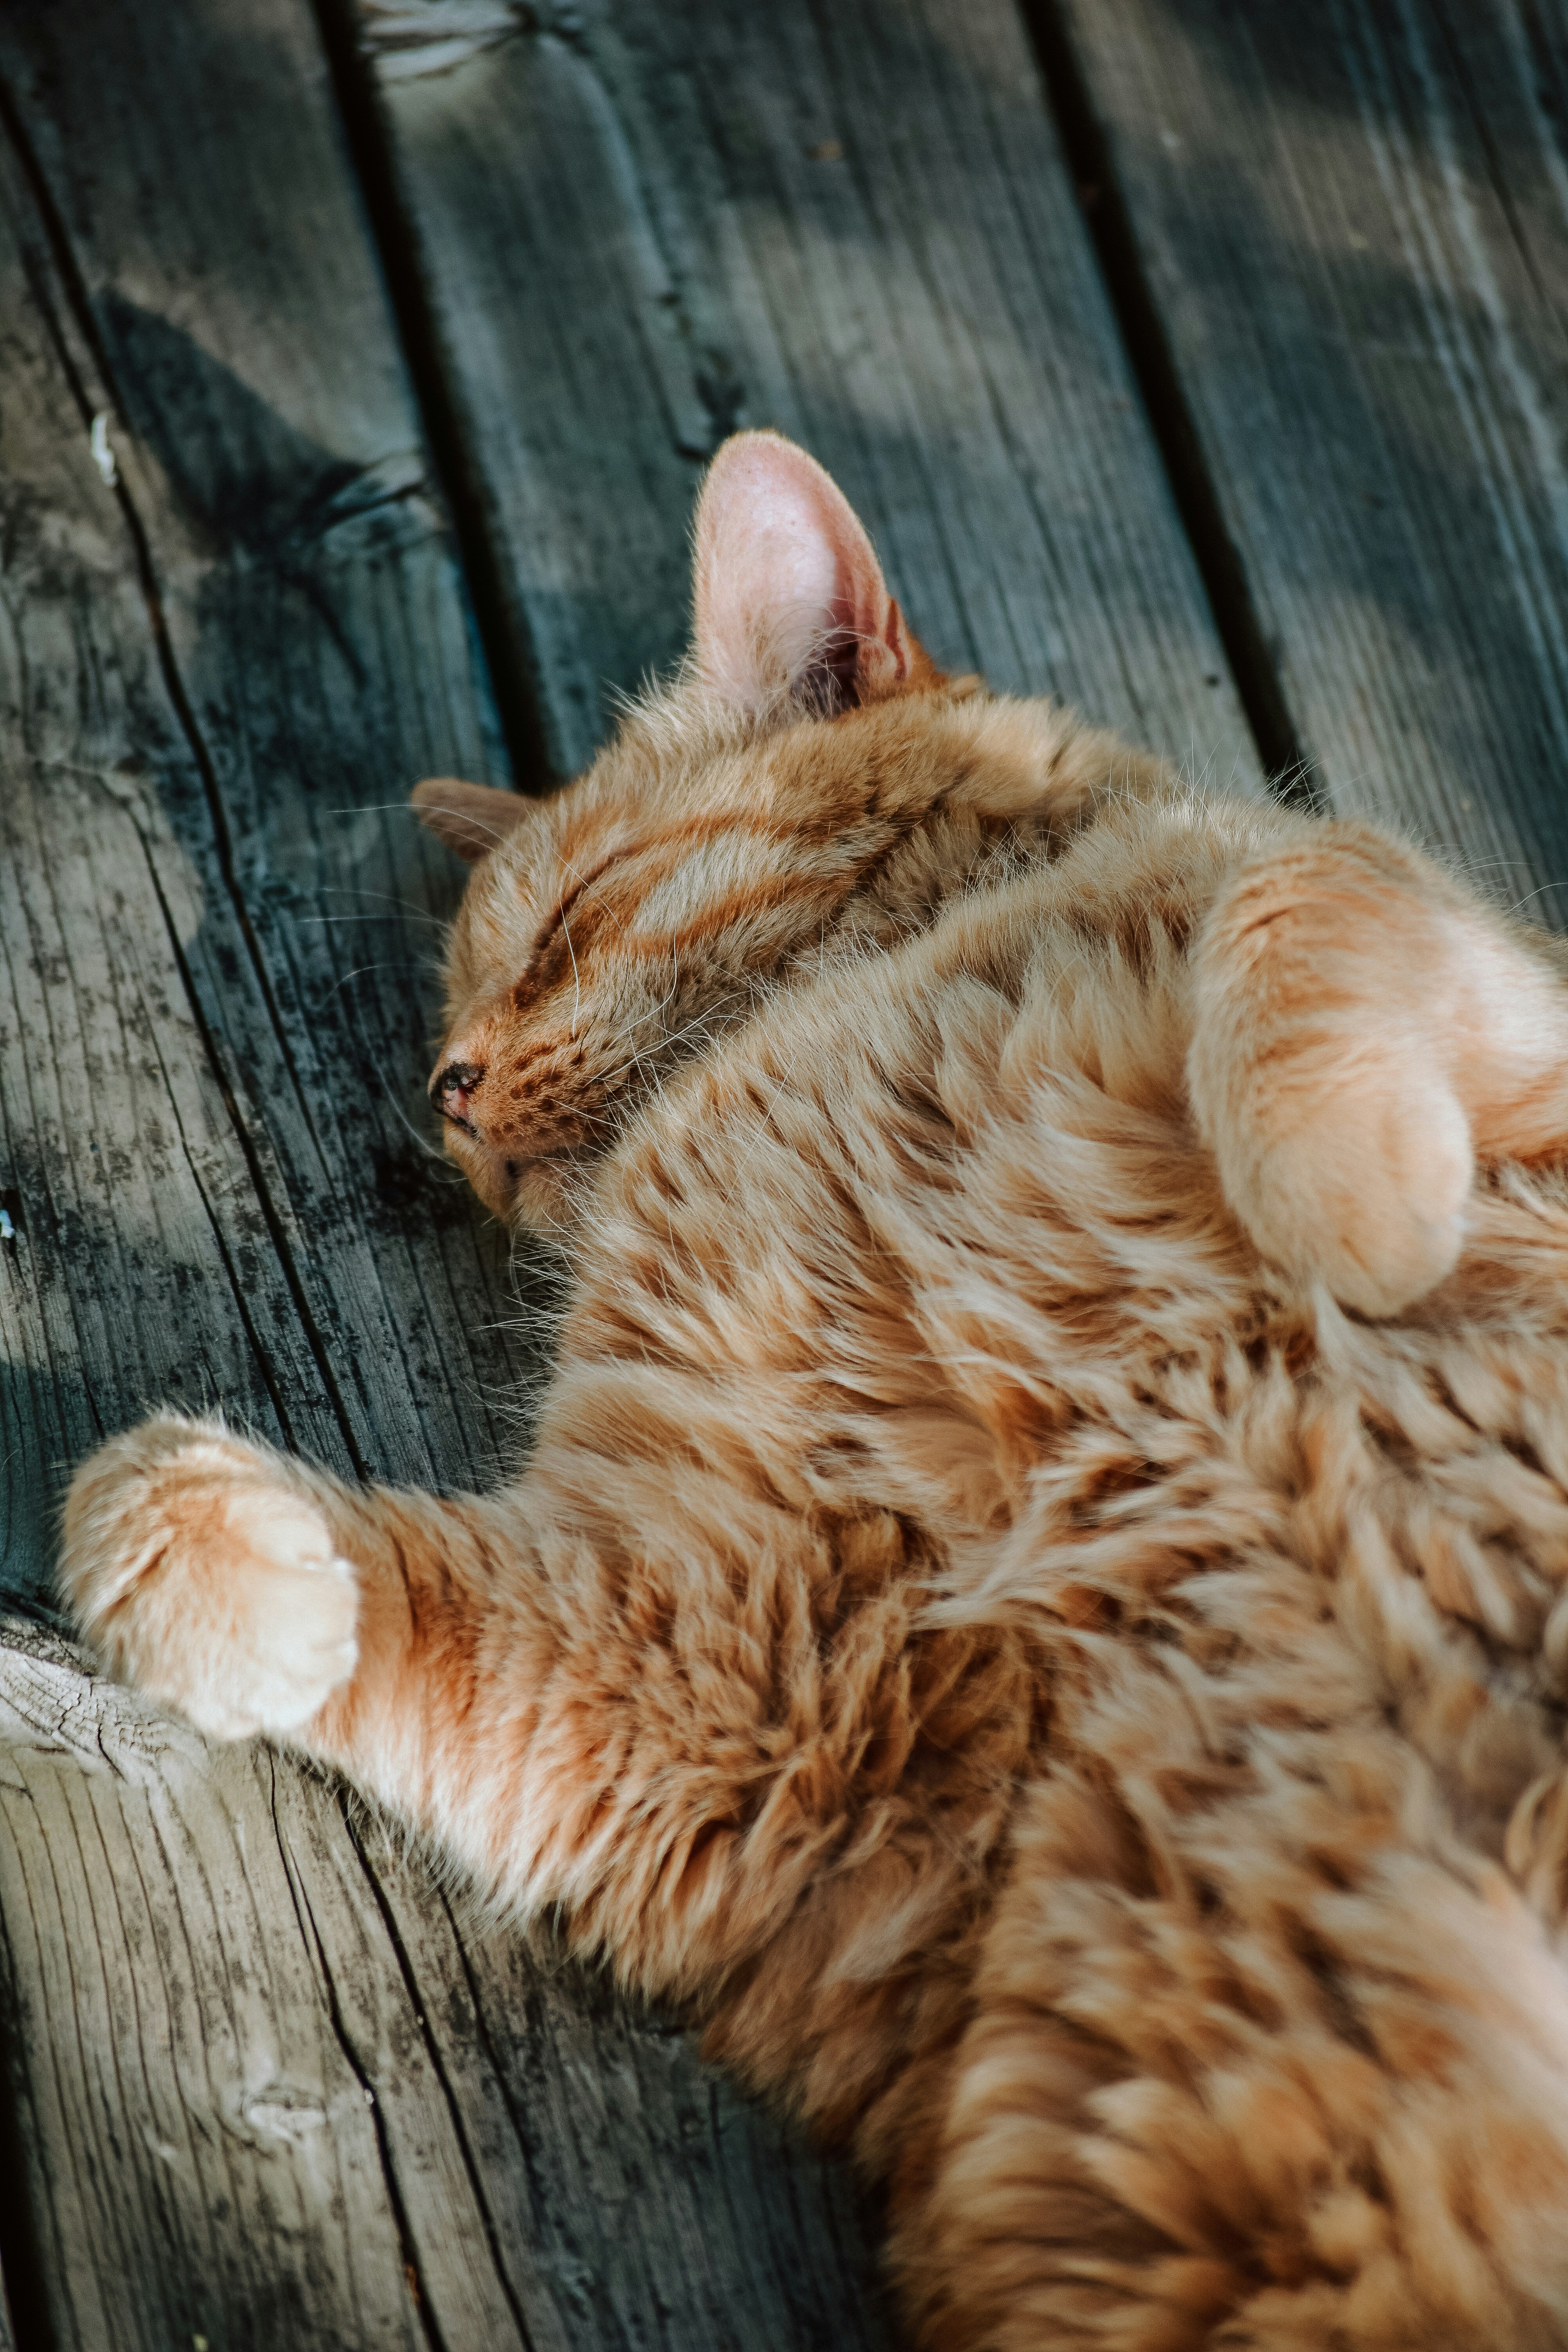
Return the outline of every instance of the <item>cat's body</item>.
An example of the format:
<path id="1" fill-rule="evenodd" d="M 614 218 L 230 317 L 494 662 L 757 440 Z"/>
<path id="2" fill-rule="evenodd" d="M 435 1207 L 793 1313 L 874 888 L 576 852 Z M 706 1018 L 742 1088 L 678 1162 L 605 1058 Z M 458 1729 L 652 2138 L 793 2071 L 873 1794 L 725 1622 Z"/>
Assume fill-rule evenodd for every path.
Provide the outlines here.
<path id="1" fill-rule="evenodd" d="M 496 1206 L 569 1228 L 577 1284 L 530 1462 L 484 1499 L 356 1490 L 206 1425 L 161 1419 L 103 1449 L 72 1490 L 66 1573 L 85 1625 L 116 1668 L 221 1735 L 265 1728 L 339 1766 L 525 1914 L 549 1906 L 636 1985 L 690 2000 L 715 2051 L 888 2178 L 896 2265 L 922 2338 L 940 2347 L 1545 2346 L 1568 2342 L 1568 1780 L 1562 1739 L 1568 1654 L 1568 997 L 1544 950 L 1377 832 L 1205 796 L 1040 706 L 999 703 L 931 674 L 823 479 L 783 443 L 745 439 L 719 461 L 699 527 L 698 676 L 629 725 L 597 772 L 542 812 L 458 787 L 426 798 L 468 851 L 512 825 L 477 874 L 453 954 L 451 1029 L 433 1085 L 461 1160 Z"/>

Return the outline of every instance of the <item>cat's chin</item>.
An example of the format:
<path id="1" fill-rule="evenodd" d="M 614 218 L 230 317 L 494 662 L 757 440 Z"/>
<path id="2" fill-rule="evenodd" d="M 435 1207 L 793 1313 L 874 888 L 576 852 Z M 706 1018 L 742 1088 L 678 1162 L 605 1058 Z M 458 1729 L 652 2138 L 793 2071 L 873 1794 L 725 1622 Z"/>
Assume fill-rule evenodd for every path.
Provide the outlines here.
<path id="1" fill-rule="evenodd" d="M 449 1130 L 446 1147 L 484 1206 L 503 1223 L 514 1228 L 550 1234 L 573 1223 L 567 1201 L 568 1181 L 579 1155 L 565 1150 L 538 1155 L 501 1157 L 474 1137 Z"/>
<path id="2" fill-rule="evenodd" d="M 520 1172 L 510 1182 L 510 1207 L 500 1212 L 515 1229 L 547 1235 L 560 1235 L 576 1223 L 572 1205 L 571 1178 L 578 1163 L 578 1155 L 564 1151 L 514 1163 Z"/>

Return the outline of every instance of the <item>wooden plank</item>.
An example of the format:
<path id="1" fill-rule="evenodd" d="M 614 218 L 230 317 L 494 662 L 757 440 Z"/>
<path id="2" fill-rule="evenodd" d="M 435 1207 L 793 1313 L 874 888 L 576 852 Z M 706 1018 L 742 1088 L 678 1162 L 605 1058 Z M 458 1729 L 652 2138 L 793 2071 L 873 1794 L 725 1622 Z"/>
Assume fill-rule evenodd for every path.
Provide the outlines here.
<path id="1" fill-rule="evenodd" d="M 363 0 L 356 17 L 395 183 L 518 645 L 529 650 L 552 764 L 563 774 L 584 764 L 605 731 L 608 696 L 680 653 L 686 623 L 686 528 L 696 480 L 717 439 L 739 424 L 772 424 L 802 440 L 836 473 L 870 525 L 892 580 L 939 659 L 1014 691 L 1054 691 L 1180 756 L 1257 773 L 1245 728 L 1010 0 L 850 0 L 830 10 L 618 0 L 517 11 L 453 0 Z"/>
<path id="2" fill-rule="evenodd" d="M 32 1599 L 46 1591 L 59 1479 L 66 1465 L 160 1392 L 195 1410 L 223 1407 L 279 1436 L 275 1390 L 310 1396 L 315 1371 L 175 963 L 174 944 L 193 938 L 201 920 L 195 879 L 134 777 L 62 760 L 30 760 L 11 730 L 0 803 L 0 1122 L 10 1238 L 0 1244 L 0 1320 L 8 1370 L 0 1402 L 5 1502 L 3 1560 L 6 1590 Z M 9 640 L 6 684 L 18 699 L 72 675 L 56 656 L 68 614 L 25 580 Z M 96 627 L 112 644 L 116 595 L 109 561 L 91 581 Z M 8 417 L 16 414 L 15 373 L 7 377 Z"/>
<path id="3" fill-rule="evenodd" d="M 314 1370 L 175 961 L 201 924 L 201 890 L 140 773 L 158 699 L 143 605 L 127 572 L 118 515 L 90 465 L 85 435 L 49 428 L 70 411 L 69 388 L 16 267 L 22 238 L 5 235 L 6 622 L 3 648 L 5 791 L 0 797 L 0 1100 L 9 1239 L 0 1246 L 7 1583 L 28 1596 L 46 1587 L 57 1480 L 72 1456 L 158 1391 L 230 1409 L 281 1435 L 273 1396 L 286 1383 L 305 1411 Z M 16 1737 L 29 1664 L 7 1646 L 0 1900 L 5 1935 L 6 2036 L 54 2336 L 61 2344 L 170 2341 L 170 2304 L 255 2294 L 240 2247 L 213 2256 L 213 2209 L 234 2206 L 233 2164 L 210 2181 L 147 2150 L 183 2146 L 181 2053 L 221 2039 L 227 1977 L 268 1963 L 239 1924 L 211 1917 L 192 1948 L 219 1979 L 219 1998 L 198 2001 L 200 2030 L 182 2035 L 147 1969 L 147 1878 L 170 1879 L 147 1822 L 109 1829 L 94 1816 L 80 1769 L 39 1784 L 32 1727 Z M 331 2113 L 338 2221 L 301 2236 L 325 2314 L 350 2308 L 350 2258 L 406 2301 L 401 2253 L 366 2118 L 338 2099 Z M 317 2003 L 295 1998 L 276 2042 L 309 2079 Z M 195 2147 L 223 2158 L 222 2098 L 194 2103 Z M 53 1712 L 65 1722 L 79 1715 L 82 1677 L 61 1664 Z M 87 1739 L 113 1748 L 120 1702 L 108 1698 Z M 197 1833 L 223 1830 L 222 1801 L 211 1794 L 192 1808 Z M 0 187 L 7 231 L 16 231 L 26 196 L 6 174 Z"/>
<path id="4" fill-rule="evenodd" d="M 21 2137 L 28 2150 L 50 2333 L 59 2346 L 189 2346 L 195 2337 L 279 2346 L 370 2340 L 416 2347 L 423 2339 L 366 2095 L 334 2034 L 316 1955 L 297 1928 L 260 1754 L 211 1755 L 181 1727 L 86 1680 L 71 1655 L 41 1639 L 27 1648 L 8 1643 L 0 1710 L 0 1950 Z"/>
<path id="5" fill-rule="evenodd" d="M 273 1798 L 249 1759 L 215 1758 L 114 1691 L 94 1691 L 68 1653 L 34 1654 L 14 1632 L 4 1651 L 0 1866 L 7 2044 L 50 2332 L 59 2344 L 161 2346 L 196 2335 L 281 2343 L 425 2340 L 415 2287 L 488 2342 L 518 2342 L 479 2245 L 468 2175 L 452 2132 L 419 2177 L 407 2153 L 440 2122 L 423 2086 L 374 2051 L 379 2118 L 332 2029 L 331 1986 L 340 1971 L 408 1997 L 390 1944 L 368 1955 L 334 1932 L 329 1895 L 353 1850 L 335 1813 L 282 1864 Z M 71 1455 L 160 1392 L 340 1443 L 187 979 L 213 901 L 153 786 L 157 755 L 180 756 L 119 508 L 96 473 L 71 397 L 67 341 L 45 278 L 26 284 L 28 192 L 5 173 L 0 306 L 7 322 L 7 626 L 0 648 L 7 745 L 0 856 L 0 1096 L 12 1239 L 0 1245 L 6 1426 L 6 1563 L 14 1591 L 39 1592 L 52 1546 L 50 1489 Z M 305 1934 L 291 1887 L 327 1924 Z"/>
<path id="6" fill-rule="evenodd" d="M 393 804 L 421 768 L 499 769 L 493 717 L 306 12 L 197 0 L 156 22 L 108 9 L 0 21 L 0 388 L 5 428 L 0 622 L 1 887 L 0 1188 L 7 1589 L 35 1602 L 46 1592 L 53 1498 L 72 1456 L 159 1396 L 215 1399 L 327 1459 L 423 1479 L 484 1477 L 511 1444 L 517 1370 L 531 1358 L 496 1288 L 501 1260 L 462 1189 L 430 1169 L 400 1120 L 419 1109 L 432 1004 L 425 923 L 451 907 L 458 877 Z M 685 2038 L 616 2011 L 611 2033 L 680 2086 L 667 2111 L 607 2105 L 596 2071 L 604 1999 L 552 1976 L 553 2036 L 533 2036 L 513 1997 L 532 1980 L 526 1959 L 454 1928 L 425 1871 L 405 1869 L 392 1894 L 329 1790 L 264 1755 L 219 1755 L 86 1677 L 73 1654 L 12 1622 L 0 1650 L 0 1997 L 46 2327 L 58 2344 L 710 2344 L 877 2340 L 876 2294 L 841 2181 L 738 2102 L 718 2103 Z M 639 2184 L 640 2210 L 533 2201 L 531 2179 L 603 2131 Z M 500 1984 L 477 2044 L 456 2024 L 469 1980 Z M 101 479 L 88 434 L 107 415 L 119 485 Z"/>
<path id="7" fill-rule="evenodd" d="M 105 7 L 80 19 L 80 39 L 30 16 L 0 30 L 0 60 L 18 142 L 17 264 L 47 294 L 58 381 L 37 440 L 59 445 L 47 502 L 110 536 L 94 559 L 116 587 L 111 646 L 74 663 L 86 689 L 34 691 L 64 644 L 30 645 L 44 622 L 23 620 L 17 709 L 34 757 L 98 769 L 140 761 L 200 895 L 203 919 L 184 952 L 197 1014 L 220 1064 L 316 1364 L 316 1377 L 289 1388 L 289 1426 L 310 1450 L 426 1481 L 484 1476 L 513 1443 L 512 1423 L 489 1402 L 530 1360 L 493 1312 L 503 1252 L 425 1147 L 423 1083 L 437 1003 L 429 967 L 455 877 L 403 806 L 411 775 L 456 764 L 495 772 L 500 754 L 471 628 L 334 121 L 325 70 L 310 21 L 240 10 L 175 42 L 165 24 Z M 42 542 L 16 597 L 24 615 L 51 613 L 52 548 Z M 119 484 L 107 494 L 87 453 L 89 416 L 108 419 Z M 266 136 L 237 142 L 233 121 L 253 111 Z"/>
<path id="8" fill-rule="evenodd" d="M 1568 282 L 1568 18 L 1560 5 L 1468 10 L 1426 0 L 1304 0 L 1288 9 L 1239 9 L 1226 0 L 1064 0 L 1041 9 L 1047 42 L 1064 28 L 1096 118 L 1229 530 L 1249 577 L 1296 730 L 1336 806 L 1380 811 L 1450 846 L 1504 895 L 1558 924 L 1567 917 L 1568 838 L 1561 781 L 1568 757 L 1568 342 L 1563 300 Z M 1060 76 L 1063 105 L 1077 104 L 1071 71 Z"/>

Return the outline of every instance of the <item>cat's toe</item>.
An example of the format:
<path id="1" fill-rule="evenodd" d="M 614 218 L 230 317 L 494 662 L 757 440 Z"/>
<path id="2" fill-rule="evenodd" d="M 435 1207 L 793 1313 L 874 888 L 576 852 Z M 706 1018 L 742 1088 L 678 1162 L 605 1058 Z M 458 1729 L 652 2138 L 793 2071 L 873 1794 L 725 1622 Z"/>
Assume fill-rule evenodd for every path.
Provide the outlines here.
<path id="1" fill-rule="evenodd" d="M 81 1467 L 68 1497 L 61 1577 L 83 1631 L 112 1673 L 175 1708 L 213 1737 L 239 1738 L 259 1730 L 284 1734 L 305 1723 L 353 1671 L 357 1657 L 358 1584 L 351 1566 L 336 1556 L 326 1517 L 280 1458 L 236 1438 L 218 1424 L 162 1416 L 110 1442 Z"/>

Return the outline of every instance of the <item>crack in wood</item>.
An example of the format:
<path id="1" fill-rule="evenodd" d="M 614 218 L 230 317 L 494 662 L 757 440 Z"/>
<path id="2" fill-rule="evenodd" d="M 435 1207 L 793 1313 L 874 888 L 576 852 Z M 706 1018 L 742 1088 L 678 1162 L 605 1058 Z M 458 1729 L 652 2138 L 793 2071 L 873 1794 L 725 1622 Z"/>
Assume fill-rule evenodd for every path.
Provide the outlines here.
<path id="1" fill-rule="evenodd" d="M 427 2019 L 429 1997 L 419 1986 L 410 1954 L 384 1886 L 367 1853 L 354 1820 L 354 1801 L 348 1792 L 340 1791 L 340 1804 L 345 1829 L 407 1990 L 411 2011 L 452 2121 L 453 2130 L 482 2223 L 496 2277 L 513 2318 L 523 2352 L 533 2352 L 532 2339 L 522 2305 L 511 2281 L 480 2169 L 465 2127 L 461 2109 Z"/>
<path id="2" fill-rule="evenodd" d="M 273 1822 L 301 1932 L 307 1935 L 316 1953 L 319 1974 L 333 2035 L 370 2113 L 384 2180 L 402 2252 L 405 2276 L 419 2326 L 431 2352 L 447 2352 L 447 2347 L 422 2280 L 418 2251 L 391 2148 L 386 2119 L 369 2074 L 348 2031 L 331 1961 L 303 1882 L 297 1870 L 276 1811 L 276 1766 L 273 1762 Z"/>
<path id="3" fill-rule="evenodd" d="M 428 299 L 414 259 L 414 236 L 399 196 L 378 92 L 375 61 L 362 45 L 355 0 L 310 0 L 331 72 L 337 106 L 397 323 L 403 352 L 458 546 L 465 580 L 513 776 L 522 790 L 543 791 L 561 779 L 553 775 L 540 719 L 537 691 L 531 690 L 531 653 L 512 634 L 489 527 L 485 488 L 473 465 L 441 358 Z"/>
<path id="4" fill-rule="evenodd" d="M 1310 757 L 1287 700 L 1275 656 L 1260 623 L 1245 562 L 1226 528 L 1217 490 L 1188 404 L 1163 320 L 1147 278 L 1134 227 L 1058 0 L 1019 0 L 1035 44 L 1046 89 L 1131 364 L 1259 754 L 1273 792 L 1287 803 L 1315 810 L 1324 805 Z"/>

